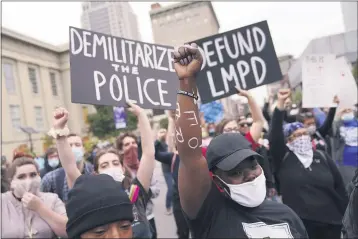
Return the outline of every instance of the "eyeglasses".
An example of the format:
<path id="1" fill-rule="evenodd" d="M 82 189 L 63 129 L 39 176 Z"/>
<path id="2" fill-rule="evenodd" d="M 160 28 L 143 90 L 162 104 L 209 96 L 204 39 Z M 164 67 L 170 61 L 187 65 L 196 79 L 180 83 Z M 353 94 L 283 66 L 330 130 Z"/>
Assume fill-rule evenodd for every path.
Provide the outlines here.
<path id="1" fill-rule="evenodd" d="M 237 128 L 227 128 L 222 131 L 225 133 L 238 133 L 239 131 L 239 129 Z"/>
<path id="2" fill-rule="evenodd" d="M 239 126 L 242 127 L 251 127 L 252 123 L 240 123 Z"/>
<path id="3" fill-rule="evenodd" d="M 306 113 L 301 113 L 300 116 L 304 118 L 312 118 L 315 116 L 310 112 L 304 112 Z"/>

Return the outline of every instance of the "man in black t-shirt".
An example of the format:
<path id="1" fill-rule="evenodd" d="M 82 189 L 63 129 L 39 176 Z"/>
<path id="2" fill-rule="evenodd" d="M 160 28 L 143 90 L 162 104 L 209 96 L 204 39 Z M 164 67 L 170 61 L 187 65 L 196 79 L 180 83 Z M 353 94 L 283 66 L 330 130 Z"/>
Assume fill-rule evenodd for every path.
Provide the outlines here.
<path id="1" fill-rule="evenodd" d="M 307 238 L 307 233 L 301 221 L 295 213 L 287 206 L 276 202 L 265 200 L 266 192 L 266 180 L 262 169 L 257 162 L 258 154 L 251 149 L 251 145 L 241 134 L 231 133 L 219 135 L 212 140 L 207 149 L 207 161 L 202 154 L 200 144 L 202 140 L 200 124 L 198 122 L 199 117 L 197 103 L 197 90 L 195 78 L 196 73 L 200 70 L 203 60 L 196 44 L 179 47 L 174 52 L 174 66 L 180 82 L 179 86 L 176 116 L 176 133 L 175 133 L 180 160 L 178 186 L 182 208 L 188 219 L 194 238 Z"/>

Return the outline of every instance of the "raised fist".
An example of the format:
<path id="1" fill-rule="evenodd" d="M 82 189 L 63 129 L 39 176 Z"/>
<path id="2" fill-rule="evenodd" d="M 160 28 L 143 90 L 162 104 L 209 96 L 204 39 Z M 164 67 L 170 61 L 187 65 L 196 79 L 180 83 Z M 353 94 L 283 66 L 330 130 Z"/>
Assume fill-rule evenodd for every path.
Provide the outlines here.
<path id="1" fill-rule="evenodd" d="M 291 90 L 289 89 L 280 89 L 277 94 L 278 98 L 278 101 L 285 102 L 291 94 Z"/>
<path id="2" fill-rule="evenodd" d="M 197 45 L 194 43 L 190 44 L 192 45 L 187 45 L 181 46 L 175 49 L 174 54 L 174 67 L 179 78 L 179 80 L 181 80 L 192 77 L 198 72 L 200 71 L 203 60 L 202 56 L 199 50 Z"/>
<path id="3" fill-rule="evenodd" d="M 60 108 L 56 108 L 54 112 L 53 124 L 53 128 L 56 129 L 63 129 L 66 125 L 68 120 L 69 114 L 67 110 L 65 108 L 59 107 Z"/>

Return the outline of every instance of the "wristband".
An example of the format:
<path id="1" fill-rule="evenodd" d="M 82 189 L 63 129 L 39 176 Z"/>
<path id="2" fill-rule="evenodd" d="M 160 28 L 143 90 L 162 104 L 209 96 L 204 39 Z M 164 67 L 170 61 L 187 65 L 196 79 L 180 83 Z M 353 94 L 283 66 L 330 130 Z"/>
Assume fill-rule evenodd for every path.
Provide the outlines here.
<path id="1" fill-rule="evenodd" d="M 195 99 L 196 100 L 198 100 L 198 96 L 193 93 L 187 92 L 188 91 L 178 90 L 177 94 L 180 94 L 188 96 Z"/>
<path id="2" fill-rule="evenodd" d="M 49 132 L 48 131 L 47 135 L 53 137 L 54 139 L 58 139 L 56 138 L 63 136 L 67 137 L 70 133 L 70 131 L 68 127 L 67 128 L 67 124 L 63 129 L 57 129 L 51 128 Z"/>

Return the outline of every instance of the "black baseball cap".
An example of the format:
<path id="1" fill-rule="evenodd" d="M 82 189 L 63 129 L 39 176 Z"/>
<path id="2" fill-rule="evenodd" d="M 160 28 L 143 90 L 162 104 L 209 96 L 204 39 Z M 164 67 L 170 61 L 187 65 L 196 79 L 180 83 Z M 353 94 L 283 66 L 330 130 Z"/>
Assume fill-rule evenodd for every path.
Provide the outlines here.
<path id="1" fill-rule="evenodd" d="M 224 171 L 229 171 L 233 169 L 240 163 L 244 160 L 250 157 L 263 157 L 251 149 L 252 145 L 242 134 L 238 133 L 225 133 L 227 134 L 222 134 L 212 139 L 207 149 L 206 155 L 209 171 L 216 167 Z"/>

